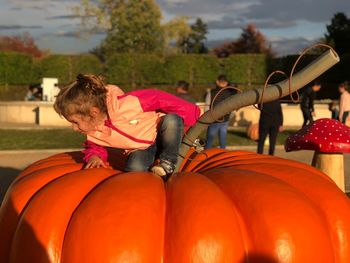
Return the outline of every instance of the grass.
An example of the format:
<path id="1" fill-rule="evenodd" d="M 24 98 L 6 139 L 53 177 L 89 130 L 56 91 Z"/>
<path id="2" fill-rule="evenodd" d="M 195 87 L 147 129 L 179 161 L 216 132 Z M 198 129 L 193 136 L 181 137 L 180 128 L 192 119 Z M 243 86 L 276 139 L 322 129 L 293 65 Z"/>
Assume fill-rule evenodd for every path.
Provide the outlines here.
<path id="1" fill-rule="evenodd" d="M 0 129 L 0 150 L 17 150 L 40 149 L 59 149 L 78 148 L 82 148 L 82 145 L 85 140 L 85 136 L 73 131 L 69 129 L 44 129 L 22 130 Z M 246 136 L 246 132 L 242 130 L 237 131 L 228 131 L 227 140 L 227 145 L 237 146 L 248 145 L 256 145 L 257 143 L 251 140 Z M 278 135 L 277 144 L 283 144 L 286 139 L 293 131 L 286 130 Z M 213 145 L 219 144 L 217 138 Z M 205 138 L 205 134 L 202 134 L 201 138 Z"/>
<path id="2" fill-rule="evenodd" d="M 235 131 L 229 130 L 227 136 L 227 145 L 230 146 L 244 146 L 248 145 L 253 146 L 257 145 L 257 142 L 252 140 L 247 137 L 246 131 L 242 130 L 233 130 Z M 291 134 L 295 132 L 296 131 L 290 130 L 286 130 L 281 133 L 279 133 L 276 144 L 279 145 L 283 145 L 285 141 Z M 213 145 L 216 146 L 218 145 L 218 138 L 216 138 Z M 200 137 L 204 139 L 206 134 L 202 134 Z"/>
<path id="3" fill-rule="evenodd" d="M 2 129 L 0 132 L 0 150 L 15 150 L 38 149 L 57 149 L 78 148 L 82 148 L 82 145 L 85 140 L 85 136 L 69 129 L 61 129 L 19 130 L 12 130 Z"/>

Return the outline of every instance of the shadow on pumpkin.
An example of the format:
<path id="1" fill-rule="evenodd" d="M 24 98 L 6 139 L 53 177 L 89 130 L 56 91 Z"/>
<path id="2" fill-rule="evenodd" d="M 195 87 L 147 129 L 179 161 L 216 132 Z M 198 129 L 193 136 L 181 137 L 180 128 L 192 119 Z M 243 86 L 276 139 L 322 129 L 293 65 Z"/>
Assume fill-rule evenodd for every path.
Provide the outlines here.
<path id="1" fill-rule="evenodd" d="M 254 255 L 248 255 L 250 256 L 243 259 L 243 260 L 238 263 L 248 263 L 246 262 L 253 263 L 278 263 L 279 261 L 268 256 L 264 255 L 252 254 Z"/>
<path id="2" fill-rule="evenodd" d="M 0 167 L 0 205 L 5 195 L 7 190 L 11 184 L 13 182 L 20 172 L 20 170 L 8 167 Z"/>
<path id="3" fill-rule="evenodd" d="M 48 263 L 53 261 L 50 259 L 46 249 L 43 246 L 38 239 L 32 227 L 27 221 L 22 219 L 22 214 L 19 215 L 14 208 L 11 203 L 7 208 L 7 217 L 14 220 L 8 220 L 4 225 L 4 222 L 0 222 L 3 224 L 0 229 L 0 236 L 2 236 L 0 252 L 0 258 L 5 261 L 0 262 L 33 262 Z M 16 226 L 14 222 L 18 222 Z"/>

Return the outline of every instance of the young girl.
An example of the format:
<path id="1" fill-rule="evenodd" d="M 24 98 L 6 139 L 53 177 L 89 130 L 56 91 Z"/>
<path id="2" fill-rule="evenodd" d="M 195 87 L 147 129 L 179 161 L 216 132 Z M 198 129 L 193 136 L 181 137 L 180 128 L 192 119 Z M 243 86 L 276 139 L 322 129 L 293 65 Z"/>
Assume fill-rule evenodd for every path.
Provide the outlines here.
<path id="1" fill-rule="evenodd" d="M 101 77 L 94 75 L 85 75 L 79 74 L 74 82 L 60 90 L 53 107 L 57 113 L 72 123 L 74 130 L 87 135 L 87 141 L 85 142 L 84 159 L 86 163 L 86 168 L 105 167 L 107 159 L 107 151 L 105 147 L 122 148 L 128 155 L 125 171 L 148 171 L 155 159 L 157 153 L 161 162 L 150 169 L 159 176 L 167 176 L 174 172 L 178 152 L 182 138 L 184 126 L 193 126 L 199 117 L 199 109 L 196 105 L 183 100 L 173 95 L 157 90 L 141 90 L 125 93 L 117 87 L 112 85 L 106 85 Z"/>

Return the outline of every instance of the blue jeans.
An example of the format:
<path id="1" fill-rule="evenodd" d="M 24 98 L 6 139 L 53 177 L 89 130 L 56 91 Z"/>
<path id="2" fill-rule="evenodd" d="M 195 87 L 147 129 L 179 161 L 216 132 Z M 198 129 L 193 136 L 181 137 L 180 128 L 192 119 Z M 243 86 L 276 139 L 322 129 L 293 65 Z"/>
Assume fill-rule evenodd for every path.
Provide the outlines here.
<path id="1" fill-rule="evenodd" d="M 220 148 L 226 149 L 226 142 L 227 130 L 228 122 L 219 122 L 221 123 L 216 123 L 210 124 L 207 130 L 207 134 L 206 141 L 205 149 L 212 148 L 214 138 L 219 132 L 219 140 Z"/>
<path id="2" fill-rule="evenodd" d="M 158 155 L 160 160 L 166 160 L 176 164 L 178 156 L 179 148 L 181 144 L 183 133 L 183 121 L 181 117 L 175 114 L 168 114 L 164 116 L 158 125 L 158 133 L 157 137 L 156 142 L 148 148 L 144 150 L 138 150 L 133 152 L 129 154 L 126 164 L 125 171 L 148 171 L 150 167 L 153 163 Z"/>

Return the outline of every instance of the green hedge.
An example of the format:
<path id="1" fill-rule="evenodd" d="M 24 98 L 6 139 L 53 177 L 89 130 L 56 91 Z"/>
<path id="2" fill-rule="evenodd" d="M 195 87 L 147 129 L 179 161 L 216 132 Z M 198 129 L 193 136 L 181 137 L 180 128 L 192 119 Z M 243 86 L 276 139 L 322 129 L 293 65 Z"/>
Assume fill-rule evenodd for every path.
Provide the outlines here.
<path id="1" fill-rule="evenodd" d="M 74 56 L 70 55 L 51 55 L 35 63 L 35 68 L 38 73 L 39 77 L 38 82 L 44 77 L 58 78 L 60 84 L 66 84 L 74 80 L 77 74 L 82 73 L 100 74 L 103 73 L 102 65 L 98 59 L 95 56 L 89 55 Z"/>
<path id="2" fill-rule="evenodd" d="M 225 58 L 218 58 L 212 55 L 171 55 L 167 56 L 155 54 L 136 55 L 132 54 L 118 54 L 110 58 L 103 65 L 94 55 L 51 55 L 39 60 L 35 60 L 26 55 L 10 52 L 2 52 L 0 56 L 0 85 L 6 86 L 27 85 L 33 83 L 40 83 L 43 77 L 57 77 L 61 86 L 75 79 L 78 73 L 102 74 L 107 77 L 107 81 L 125 87 L 126 91 L 132 89 L 156 86 L 167 90 L 172 88 L 179 79 L 187 80 L 191 85 L 192 92 L 198 97 L 198 93 L 203 93 L 206 87 L 213 84 L 218 74 L 226 74 L 230 81 L 237 83 L 243 89 L 261 86 L 269 72 L 276 69 L 284 70 L 288 75 L 298 56 L 290 56 L 274 59 L 268 59 L 265 55 L 257 54 L 238 54 Z M 350 54 L 341 57 L 341 62 L 321 76 L 320 81 L 328 88 L 320 90 L 320 97 L 336 98 L 338 96 L 336 87 L 337 83 L 350 79 L 348 71 L 350 67 Z M 297 71 L 316 57 L 312 55 L 307 55 L 300 62 Z"/>
<path id="3" fill-rule="evenodd" d="M 219 74 L 226 73 L 231 81 L 242 83 L 262 83 L 266 74 L 266 59 L 264 55 L 234 55 L 224 59 L 220 59 L 212 55 L 178 55 L 166 56 L 154 54 L 146 55 L 118 54 L 108 59 L 104 66 L 95 56 L 89 55 L 74 56 L 68 55 L 51 55 L 40 60 L 32 60 L 29 56 L 13 53 L 0 53 L 0 61 L 2 66 L 0 73 L 0 84 L 18 85 L 19 84 L 27 84 L 35 82 L 41 82 L 42 77 L 57 77 L 60 84 L 65 84 L 73 80 L 78 73 L 85 73 L 104 74 L 110 83 L 116 83 L 133 87 L 140 87 L 152 85 L 167 84 L 173 85 L 180 79 L 187 80 L 193 86 L 200 84 L 204 84 L 213 83 Z"/>
<path id="4" fill-rule="evenodd" d="M 36 71 L 34 70 L 34 66 L 33 61 L 31 57 L 27 55 L 10 52 L 0 52 L 0 85 L 13 84 L 25 84 L 33 82 L 36 77 Z"/>
<path id="5" fill-rule="evenodd" d="M 39 60 L 34 60 L 29 56 L 12 52 L 0 52 L 0 85 L 18 85 L 34 83 L 40 83 L 43 77 L 57 77 L 60 84 L 65 84 L 71 81 L 79 73 L 88 73 L 99 74 L 103 73 L 103 69 L 102 65 L 96 57 L 91 55 L 72 56 L 68 55 L 52 55 Z"/>

